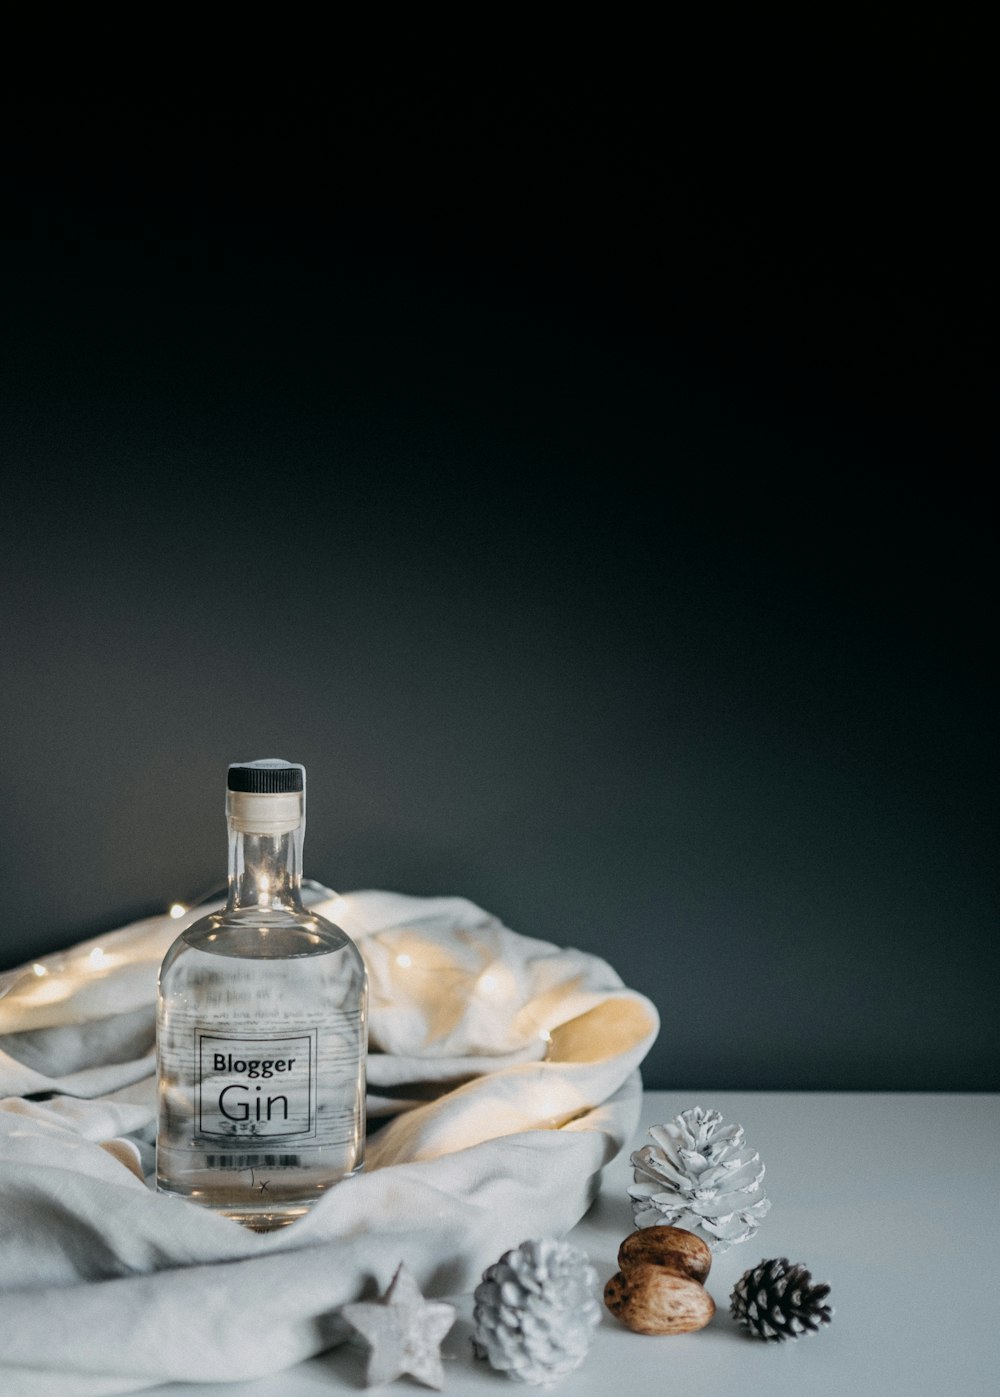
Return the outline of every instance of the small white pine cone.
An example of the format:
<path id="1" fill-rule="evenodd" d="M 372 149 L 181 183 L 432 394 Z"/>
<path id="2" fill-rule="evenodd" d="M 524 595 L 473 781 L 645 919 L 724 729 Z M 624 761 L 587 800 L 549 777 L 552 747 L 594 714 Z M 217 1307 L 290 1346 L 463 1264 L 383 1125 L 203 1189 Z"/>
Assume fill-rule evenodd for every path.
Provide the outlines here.
<path id="1" fill-rule="evenodd" d="M 753 1238 L 771 1203 L 759 1188 L 765 1171 L 757 1152 L 745 1144 L 742 1126 L 724 1124 L 721 1113 L 694 1107 L 648 1132 L 654 1142 L 631 1154 L 635 1182 L 628 1188 L 637 1228 L 664 1223 L 686 1229 L 702 1237 L 715 1253 L 722 1253 L 732 1245 Z"/>
<path id="2" fill-rule="evenodd" d="M 524 1241 L 487 1269 L 474 1293 L 474 1348 L 478 1357 L 487 1358 L 492 1366 L 515 1380 L 534 1385 L 553 1383 L 578 1367 L 590 1346 L 593 1327 L 601 1321 L 601 1308 L 596 1295 L 599 1277 L 583 1252 L 554 1238 Z"/>

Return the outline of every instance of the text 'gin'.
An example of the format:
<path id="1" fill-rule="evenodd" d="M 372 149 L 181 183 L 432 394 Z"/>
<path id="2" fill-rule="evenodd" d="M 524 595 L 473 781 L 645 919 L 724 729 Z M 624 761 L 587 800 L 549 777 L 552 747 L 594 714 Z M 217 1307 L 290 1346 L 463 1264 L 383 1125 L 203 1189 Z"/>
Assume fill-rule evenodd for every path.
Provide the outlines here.
<path id="1" fill-rule="evenodd" d="M 305 775 L 303 767 L 271 759 L 233 765 L 228 771 L 229 895 L 225 909 L 202 918 L 182 932 L 165 957 L 159 975 L 157 1039 L 159 1094 L 157 1188 L 207 1207 L 260 1231 L 282 1226 L 303 1215 L 326 1189 L 363 1168 L 365 1133 L 365 1063 L 367 1047 L 367 980 L 357 947 L 341 929 L 301 905 L 302 848 L 305 822 Z"/>

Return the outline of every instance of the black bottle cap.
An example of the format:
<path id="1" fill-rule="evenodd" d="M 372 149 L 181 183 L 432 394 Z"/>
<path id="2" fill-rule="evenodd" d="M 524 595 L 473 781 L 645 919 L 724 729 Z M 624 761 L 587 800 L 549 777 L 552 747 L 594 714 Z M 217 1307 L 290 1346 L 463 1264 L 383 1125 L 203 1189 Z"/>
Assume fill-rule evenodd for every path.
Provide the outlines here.
<path id="1" fill-rule="evenodd" d="M 304 790 L 304 768 L 300 765 L 288 763 L 278 759 L 263 759 L 254 762 L 233 764 L 228 768 L 227 787 L 230 791 L 249 793 L 276 794 L 300 792 Z"/>

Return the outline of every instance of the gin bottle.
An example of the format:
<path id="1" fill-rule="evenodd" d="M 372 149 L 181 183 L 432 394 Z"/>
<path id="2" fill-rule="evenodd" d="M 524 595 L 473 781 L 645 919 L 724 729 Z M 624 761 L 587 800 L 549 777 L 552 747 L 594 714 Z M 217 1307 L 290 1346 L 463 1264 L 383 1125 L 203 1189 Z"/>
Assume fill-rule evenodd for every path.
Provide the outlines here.
<path id="1" fill-rule="evenodd" d="M 363 1168 L 365 1134 L 365 1064 L 367 1044 L 367 981 L 363 960 L 343 930 L 305 908 L 301 900 L 302 850 L 305 820 L 305 772 L 302 766 L 269 759 L 231 765 L 228 771 L 229 889 L 226 909 L 205 916 L 183 931 L 165 956 L 159 974 L 157 1036 L 159 1099 L 156 1186 L 262 1231 L 282 1227 L 304 1214 L 326 1189 Z"/>

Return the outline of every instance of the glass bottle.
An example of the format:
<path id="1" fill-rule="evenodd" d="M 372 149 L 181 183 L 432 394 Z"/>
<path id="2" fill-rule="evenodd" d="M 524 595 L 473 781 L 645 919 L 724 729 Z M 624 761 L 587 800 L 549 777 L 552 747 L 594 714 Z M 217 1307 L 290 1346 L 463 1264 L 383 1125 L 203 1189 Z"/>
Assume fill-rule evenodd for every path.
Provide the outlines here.
<path id="1" fill-rule="evenodd" d="M 363 960 L 351 939 L 339 928 L 303 906 L 300 893 L 305 812 L 305 768 L 275 758 L 231 765 L 228 772 L 229 888 L 226 908 L 201 918 L 181 933 L 164 958 L 159 974 L 157 1033 L 159 1112 L 157 1139 L 157 1186 L 259 1230 L 272 1230 L 301 1217 L 326 1189 L 363 1168 L 365 1141 L 365 1065 L 367 1046 L 367 980 Z"/>

